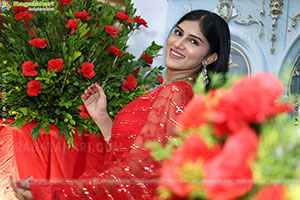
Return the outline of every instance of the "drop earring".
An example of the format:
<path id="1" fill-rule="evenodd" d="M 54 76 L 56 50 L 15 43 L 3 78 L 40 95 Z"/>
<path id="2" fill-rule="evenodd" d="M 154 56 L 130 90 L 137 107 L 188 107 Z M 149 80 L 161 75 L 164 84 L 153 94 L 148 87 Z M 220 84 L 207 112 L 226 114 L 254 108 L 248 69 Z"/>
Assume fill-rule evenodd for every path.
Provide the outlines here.
<path id="1" fill-rule="evenodd" d="M 201 73 L 204 83 L 207 85 L 209 84 L 209 79 L 207 71 L 207 63 L 205 60 L 203 66 Z"/>

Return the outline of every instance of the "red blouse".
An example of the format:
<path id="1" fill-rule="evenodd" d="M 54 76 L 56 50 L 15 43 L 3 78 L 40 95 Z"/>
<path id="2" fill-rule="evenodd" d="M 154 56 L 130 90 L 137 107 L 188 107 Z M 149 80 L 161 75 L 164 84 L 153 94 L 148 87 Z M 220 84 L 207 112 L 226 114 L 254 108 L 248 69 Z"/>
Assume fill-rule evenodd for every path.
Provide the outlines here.
<path id="1" fill-rule="evenodd" d="M 65 199 L 63 200 L 88 199 L 150 199 L 154 196 L 157 185 L 159 181 L 159 170 L 160 164 L 152 160 L 149 150 L 144 147 L 145 142 L 153 140 L 158 141 L 164 144 L 171 138 L 176 136 L 175 129 L 177 124 L 176 119 L 193 96 L 193 91 L 190 85 L 184 81 L 179 81 L 163 85 L 133 101 L 124 107 L 118 114 L 114 120 L 112 130 L 112 136 L 106 148 L 104 158 L 104 162 L 98 164 L 103 166 L 103 171 L 90 170 L 84 173 L 79 179 L 73 180 L 67 180 L 52 182 L 41 182 L 35 181 L 31 183 L 31 189 L 34 199 Z"/>

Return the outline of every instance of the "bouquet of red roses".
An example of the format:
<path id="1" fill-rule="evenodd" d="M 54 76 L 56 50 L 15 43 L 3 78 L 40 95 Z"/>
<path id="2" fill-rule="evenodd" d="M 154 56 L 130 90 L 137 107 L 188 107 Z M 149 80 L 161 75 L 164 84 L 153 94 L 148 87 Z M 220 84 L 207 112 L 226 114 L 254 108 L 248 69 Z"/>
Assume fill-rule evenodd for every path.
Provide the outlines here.
<path id="1" fill-rule="evenodd" d="M 179 137 L 172 140 L 163 148 L 154 142 L 148 143 L 148 147 L 152 148 L 153 158 L 158 161 L 162 161 L 161 180 L 159 190 L 161 199 L 181 198 L 222 200 L 237 199 L 256 199 L 260 200 L 279 199 L 300 199 L 299 168 L 300 156 L 299 152 L 300 138 L 290 118 L 286 113 L 292 110 L 291 105 L 285 102 L 279 102 L 279 97 L 285 91 L 278 78 L 266 72 L 260 72 L 249 77 L 245 77 L 233 83 L 230 89 L 217 89 L 209 91 L 206 97 L 200 93 L 194 97 L 185 109 L 183 114 L 179 118 Z"/>
<path id="2" fill-rule="evenodd" d="M 108 114 L 113 118 L 123 106 L 132 100 L 145 93 L 148 87 L 153 87 L 160 82 L 158 78 L 161 73 L 162 67 L 150 67 L 161 46 L 153 43 L 142 52 L 138 59 L 127 51 L 127 41 L 133 32 L 143 27 L 148 28 L 147 22 L 140 16 L 136 16 L 132 1 L 126 1 L 126 8 L 125 12 L 121 10 L 121 6 L 110 7 L 109 2 L 104 4 L 95 0 L 86 1 L 82 0 L 57 0 L 44 2 L 26 2 L 10 9 L 6 9 L 2 14 L 9 23 L 3 24 L 6 29 L 1 33 L 0 42 L 0 71 L 2 75 L 1 88 L 1 108 L 3 108 L 2 117 L 16 119 L 11 125 L 20 128 L 26 123 L 32 121 L 38 121 L 37 126 L 32 129 L 32 135 L 35 140 L 43 129 L 49 133 L 49 124 L 54 124 L 60 129 L 60 136 L 64 134 L 69 143 L 72 144 L 72 136 L 77 128 L 80 135 L 84 129 L 91 133 L 98 133 L 98 128 L 90 118 L 80 98 L 84 91 L 92 83 L 98 82 L 103 87 L 108 99 Z M 43 5 L 43 11 L 37 10 L 33 5 Z"/>

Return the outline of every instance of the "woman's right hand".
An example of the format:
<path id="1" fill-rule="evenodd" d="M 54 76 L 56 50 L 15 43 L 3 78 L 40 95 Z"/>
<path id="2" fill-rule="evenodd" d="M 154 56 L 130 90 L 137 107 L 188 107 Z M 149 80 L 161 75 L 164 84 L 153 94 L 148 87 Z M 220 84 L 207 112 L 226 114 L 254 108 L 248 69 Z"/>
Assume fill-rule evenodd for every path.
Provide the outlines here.
<path id="1" fill-rule="evenodd" d="M 82 100 L 87 109 L 87 110 L 90 115 L 94 120 L 100 115 L 107 114 L 107 101 L 106 96 L 102 87 L 98 85 L 97 81 L 95 84 L 91 84 L 91 85 L 84 93 L 81 97 Z"/>

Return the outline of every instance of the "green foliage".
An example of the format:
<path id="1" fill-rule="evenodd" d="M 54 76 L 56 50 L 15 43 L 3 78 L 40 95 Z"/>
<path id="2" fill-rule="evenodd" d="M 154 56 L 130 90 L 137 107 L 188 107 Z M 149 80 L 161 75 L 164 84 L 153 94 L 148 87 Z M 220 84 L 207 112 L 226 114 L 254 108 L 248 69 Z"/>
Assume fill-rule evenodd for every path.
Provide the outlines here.
<path id="1" fill-rule="evenodd" d="M 294 126 L 291 122 L 291 118 L 286 115 L 275 117 L 270 123 L 263 123 L 260 135 L 260 142 L 259 147 L 257 153 L 257 161 L 253 164 L 253 168 L 254 176 L 258 183 L 267 184 L 278 181 L 279 182 L 283 182 L 288 181 L 294 179 L 298 179 L 299 175 L 300 145 L 300 133 Z"/>
<path id="2" fill-rule="evenodd" d="M 177 145 L 178 146 L 182 145 L 183 141 L 181 138 L 173 138 L 169 140 L 169 142 L 163 147 L 160 142 L 154 141 L 150 141 L 145 144 L 145 147 L 151 150 L 151 154 L 152 158 L 156 161 L 163 161 L 167 160 L 171 158 L 171 153 L 174 149 Z"/>
<path id="3" fill-rule="evenodd" d="M 108 113 L 112 118 L 129 102 L 145 93 L 145 88 L 154 88 L 157 76 L 161 74 L 162 67 L 150 67 L 142 57 L 137 58 L 126 51 L 128 47 L 126 43 L 132 33 L 138 29 L 133 20 L 136 10 L 130 1 L 126 1 L 126 10 L 128 15 L 132 20 L 131 24 L 123 20 L 118 20 L 115 15 L 120 9 L 120 5 L 112 8 L 107 4 L 100 3 L 95 0 L 86 1 L 82 0 L 74 0 L 69 5 L 59 6 L 60 2 L 55 1 L 54 11 L 38 11 L 34 13 L 30 23 L 26 24 L 24 19 L 16 21 L 13 9 L 6 10 L 3 15 L 9 23 L 3 24 L 6 29 L 1 33 L 0 42 L 0 71 L 2 75 L 1 85 L 3 98 L 0 104 L 7 109 L 9 113 L 2 113 L 5 117 L 12 118 L 16 120 L 11 126 L 15 125 L 19 128 L 27 122 L 34 121 L 40 122 L 30 135 L 36 140 L 42 128 L 48 129 L 50 123 L 55 124 L 60 130 L 59 136 L 64 135 L 70 145 L 72 144 L 75 127 L 79 127 L 79 135 L 84 129 L 93 134 L 98 134 L 99 129 L 91 119 L 81 117 L 78 107 L 83 104 L 80 97 L 90 84 L 97 82 L 104 87 L 108 102 Z M 82 19 L 78 20 L 78 28 L 74 34 L 70 34 L 70 29 L 65 27 L 70 19 L 76 19 L 74 11 L 90 11 L 90 20 Z M 39 65 L 34 69 L 38 72 L 38 76 L 23 76 L 22 71 L 22 64 L 28 60 Z M 28 96 L 27 91 L 27 83 L 32 80 L 37 80 L 41 82 L 42 92 L 36 96 Z M 93 63 L 96 75 L 90 79 L 77 72 L 84 62 Z M 62 58 L 64 62 L 63 70 L 59 72 L 48 72 L 48 60 Z M 137 86 L 134 91 L 122 89 L 122 83 L 131 73 L 137 81 Z M 28 42 L 36 37 L 46 39 L 47 46 L 43 49 L 31 46 Z M 153 42 L 143 53 L 147 54 L 154 58 L 162 47 Z M 115 26 L 119 30 L 118 37 L 113 38 L 105 30 L 104 25 Z M 114 46 L 121 50 L 122 57 L 107 52 L 110 46 Z M 134 69 L 139 69 L 139 74 L 133 74 Z"/>
<path id="4" fill-rule="evenodd" d="M 210 81 L 209 88 L 211 89 L 215 89 L 220 88 L 229 89 L 234 82 L 241 78 L 241 75 L 235 74 L 232 75 L 228 74 L 224 75 L 220 73 L 218 73 L 208 72 L 208 76 L 210 77 Z M 206 94 L 207 92 L 206 86 L 204 82 L 201 73 L 197 78 L 194 85 L 193 89 L 195 94 Z M 228 76 L 230 75 L 230 77 Z"/>

